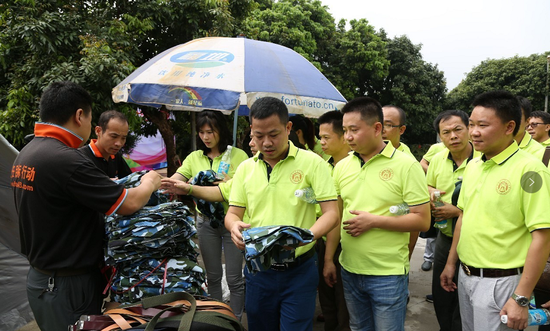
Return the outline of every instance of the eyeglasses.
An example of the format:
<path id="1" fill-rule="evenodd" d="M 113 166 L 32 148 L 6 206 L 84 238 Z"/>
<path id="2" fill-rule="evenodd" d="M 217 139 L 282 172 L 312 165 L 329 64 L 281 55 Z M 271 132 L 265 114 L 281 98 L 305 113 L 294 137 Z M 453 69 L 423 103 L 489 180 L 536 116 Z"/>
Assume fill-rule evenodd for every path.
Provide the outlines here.
<path id="1" fill-rule="evenodd" d="M 548 123 L 538 123 L 535 122 L 527 124 L 526 128 L 533 127 L 531 128 L 535 128 L 539 125 L 545 125 Z"/>
<path id="2" fill-rule="evenodd" d="M 394 128 L 398 128 L 402 126 L 403 125 L 397 125 L 387 124 L 382 125 L 385 127 L 383 128 L 389 129 Z"/>

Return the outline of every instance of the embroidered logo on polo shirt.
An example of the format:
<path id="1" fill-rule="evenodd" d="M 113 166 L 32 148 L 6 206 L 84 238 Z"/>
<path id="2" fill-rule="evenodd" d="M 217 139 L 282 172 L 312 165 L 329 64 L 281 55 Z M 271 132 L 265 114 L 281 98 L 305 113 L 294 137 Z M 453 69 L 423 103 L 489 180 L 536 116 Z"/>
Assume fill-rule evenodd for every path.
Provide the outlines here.
<path id="1" fill-rule="evenodd" d="M 496 187 L 496 190 L 498 194 L 505 195 L 510 191 L 511 187 L 511 182 L 506 179 L 501 179 L 498 183 Z"/>
<path id="2" fill-rule="evenodd" d="M 380 179 L 384 181 L 387 181 L 393 178 L 394 173 L 392 169 L 388 168 L 381 170 L 379 174 Z"/>
<path id="3" fill-rule="evenodd" d="M 291 173 L 290 178 L 291 182 L 295 184 L 302 182 L 304 175 L 304 173 L 300 170 L 295 170 L 295 171 Z"/>

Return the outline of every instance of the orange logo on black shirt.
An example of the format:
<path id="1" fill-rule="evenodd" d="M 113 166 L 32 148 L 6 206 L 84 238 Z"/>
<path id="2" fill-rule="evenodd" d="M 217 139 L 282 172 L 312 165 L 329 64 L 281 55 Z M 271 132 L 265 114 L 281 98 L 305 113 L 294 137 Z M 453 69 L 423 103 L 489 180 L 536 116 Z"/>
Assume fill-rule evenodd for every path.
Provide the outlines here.
<path id="1" fill-rule="evenodd" d="M 384 181 L 387 181 L 393 178 L 394 173 L 392 169 L 388 168 L 381 170 L 379 174 L 380 179 Z"/>
<path id="2" fill-rule="evenodd" d="M 11 180 L 12 178 L 11 186 L 15 188 L 20 188 L 29 191 L 34 191 L 33 184 L 35 177 L 35 168 L 24 165 L 13 165 L 11 173 Z M 23 184 L 22 181 L 25 181 L 30 184 Z"/>
<path id="3" fill-rule="evenodd" d="M 498 183 L 496 187 L 496 190 L 498 194 L 505 195 L 510 191 L 511 187 L 511 182 L 506 179 L 501 179 Z"/>
<path id="4" fill-rule="evenodd" d="M 295 171 L 291 173 L 290 178 L 291 182 L 295 184 L 302 182 L 304 175 L 304 173 L 300 170 L 295 170 Z"/>

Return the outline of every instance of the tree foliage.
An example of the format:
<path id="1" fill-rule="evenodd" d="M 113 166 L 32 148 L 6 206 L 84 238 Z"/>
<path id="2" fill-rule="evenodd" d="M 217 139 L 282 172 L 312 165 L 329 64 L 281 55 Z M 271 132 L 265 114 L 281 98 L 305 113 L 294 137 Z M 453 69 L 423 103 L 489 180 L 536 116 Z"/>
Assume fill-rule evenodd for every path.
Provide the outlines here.
<path id="1" fill-rule="evenodd" d="M 136 113 L 136 106 L 127 104 L 112 104 L 111 89 L 142 64 L 155 55 L 171 47 L 198 37 L 234 34 L 234 25 L 246 15 L 252 1 L 246 0 L 227 1 L 223 0 L 124 0 L 67 1 L 57 0 L 8 0 L 0 6 L 0 132 L 17 147 L 22 146 L 24 136 L 32 132 L 34 124 L 38 119 L 38 102 L 42 92 L 52 81 L 67 80 L 77 82 L 90 92 L 94 100 L 93 110 L 96 121 L 101 112 L 110 109 L 120 110 L 129 117 L 131 132 L 151 132 L 150 124 L 162 117 L 150 113 L 158 110 L 144 109 L 143 114 L 150 117 L 148 122 L 142 122 Z M 175 171 L 175 152 L 175 148 L 169 151 L 169 171 Z M 166 125 L 162 124 L 160 128 L 178 127 L 177 122 Z"/>
<path id="2" fill-rule="evenodd" d="M 546 85 L 547 73 L 546 69 L 548 52 L 547 54 L 535 54 L 525 57 L 516 56 L 511 58 L 503 59 L 488 59 L 472 69 L 472 70 L 460 84 L 448 94 L 447 106 L 450 108 L 462 109 L 468 112 L 471 110 L 471 104 L 475 96 L 488 91 L 497 90 L 507 90 L 514 94 L 523 96 L 527 98 L 531 101 L 534 110 L 544 110 L 544 101 L 547 89 Z"/>
<path id="3" fill-rule="evenodd" d="M 443 72 L 439 70 L 437 66 L 423 61 L 421 53 L 421 45 L 415 45 L 405 36 L 396 37 L 388 40 L 383 30 L 381 34 L 387 45 L 388 57 L 391 62 L 388 75 L 374 82 L 371 90 L 367 91 L 369 95 L 374 96 L 384 105 L 391 104 L 401 107 L 407 113 L 407 128 L 405 133 L 402 137 L 405 142 L 411 143 L 424 143 L 435 142 L 436 135 L 432 127 L 433 121 L 439 112 L 443 110 L 442 106 L 446 96 L 446 84 Z"/>

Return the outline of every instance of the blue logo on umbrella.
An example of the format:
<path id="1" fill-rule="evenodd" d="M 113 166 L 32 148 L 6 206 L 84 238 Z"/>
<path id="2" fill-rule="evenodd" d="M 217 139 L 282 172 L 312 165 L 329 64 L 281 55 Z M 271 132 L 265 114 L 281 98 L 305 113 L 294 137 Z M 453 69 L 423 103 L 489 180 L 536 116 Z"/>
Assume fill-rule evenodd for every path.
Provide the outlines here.
<path id="1" fill-rule="evenodd" d="M 231 53 L 225 51 L 207 50 L 197 50 L 195 51 L 190 51 L 178 53 L 174 55 L 170 58 L 170 61 L 177 64 L 178 66 L 194 68 L 208 68 L 221 66 L 231 62 L 234 60 L 235 56 Z"/>

